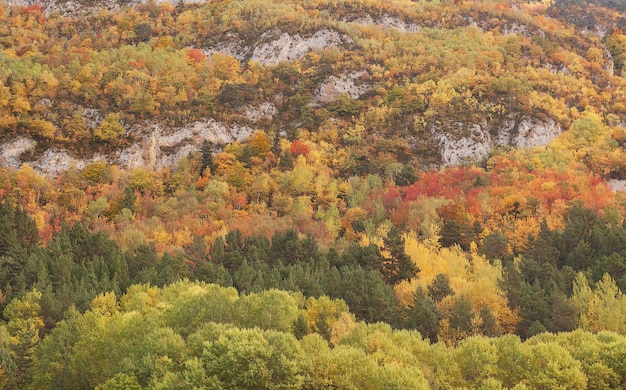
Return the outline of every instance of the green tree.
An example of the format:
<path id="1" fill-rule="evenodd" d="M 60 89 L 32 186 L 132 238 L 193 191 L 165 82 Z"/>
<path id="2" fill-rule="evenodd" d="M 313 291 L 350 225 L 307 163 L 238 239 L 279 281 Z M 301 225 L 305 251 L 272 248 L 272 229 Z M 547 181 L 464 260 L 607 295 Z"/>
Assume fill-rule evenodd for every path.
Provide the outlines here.
<path id="1" fill-rule="evenodd" d="M 201 159 L 200 174 L 203 174 L 208 167 L 209 173 L 213 173 L 215 168 L 214 169 L 213 156 L 213 152 L 211 144 L 209 141 L 205 140 L 202 144 L 201 149 Z"/>
<path id="2" fill-rule="evenodd" d="M 125 134 L 125 130 L 120 121 L 120 115 L 116 113 L 109 113 L 101 123 L 94 130 L 93 134 L 96 140 L 107 142 L 111 142 L 116 140 L 120 137 Z"/>
<path id="3" fill-rule="evenodd" d="M 9 303 L 3 312 L 4 317 L 7 319 L 7 327 L 10 337 L 10 354 L 16 366 L 16 369 L 14 381 L 16 388 L 24 388 L 29 381 L 27 373 L 33 362 L 33 357 L 35 350 L 41 339 L 41 332 L 44 326 L 44 321 L 40 314 L 41 310 L 40 302 L 42 294 L 36 290 L 32 290 L 26 294 L 23 299 L 15 299 Z"/>
<path id="4" fill-rule="evenodd" d="M 499 328 L 495 317 L 489 308 L 485 304 L 480 308 L 479 316 L 481 320 L 480 329 L 481 334 L 485 336 L 491 337 L 495 337 L 500 336 L 501 333 Z"/>
<path id="5" fill-rule="evenodd" d="M 428 294 L 433 300 L 436 304 L 441 301 L 448 296 L 453 295 L 454 291 L 450 285 L 449 278 L 445 275 L 440 273 L 436 275 L 435 279 L 427 286 Z"/>
<path id="6" fill-rule="evenodd" d="M 215 376 L 224 388 L 257 390 L 284 389 L 299 389 L 304 379 L 300 373 L 299 363 L 304 357 L 296 339 L 289 334 L 272 331 L 262 331 L 258 329 L 228 329 L 212 343 L 205 344 L 202 360 L 206 370 L 207 376 Z"/>
<path id="7" fill-rule="evenodd" d="M 440 314 L 432 298 L 428 297 L 421 288 L 418 287 L 413 297 L 413 303 L 407 311 L 407 318 L 404 326 L 409 329 L 416 329 L 421 335 L 432 343 L 437 342 L 439 330 L 439 326 Z"/>
<path id="8" fill-rule="evenodd" d="M 395 285 L 404 280 L 410 280 L 416 276 L 419 271 L 419 269 L 405 251 L 405 241 L 398 227 L 392 226 L 384 240 L 385 249 L 389 251 L 390 257 L 386 259 L 383 265 L 382 273 L 388 284 Z"/>
<path id="9" fill-rule="evenodd" d="M 449 318 L 451 327 L 458 330 L 469 333 L 472 328 L 472 320 L 473 316 L 472 307 L 470 302 L 465 296 L 461 296 L 460 298 L 456 300 L 450 310 L 450 316 Z"/>

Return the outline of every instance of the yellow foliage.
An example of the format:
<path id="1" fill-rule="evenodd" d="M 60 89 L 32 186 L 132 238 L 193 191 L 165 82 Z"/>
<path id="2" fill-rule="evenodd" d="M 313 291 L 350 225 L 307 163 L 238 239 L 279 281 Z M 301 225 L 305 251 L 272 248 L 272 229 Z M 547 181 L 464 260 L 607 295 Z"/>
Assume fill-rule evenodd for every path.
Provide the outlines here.
<path id="1" fill-rule="evenodd" d="M 342 338 L 349 334 L 353 330 L 356 325 L 354 315 L 348 312 L 342 312 L 334 323 L 331 328 L 331 333 L 330 342 L 334 345 L 338 345 Z"/>
<path id="2" fill-rule="evenodd" d="M 172 242 L 172 234 L 169 233 L 164 230 L 158 230 L 153 233 L 153 238 L 157 243 L 162 244 L 168 244 Z"/>
<path id="3" fill-rule="evenodd" d="M 505 293 L 497 283 L 502 277 L 502 268 L 499 262 L 492 264 L 484 257 L 473 251 L 468 255 L 458 247 L 446 248 L 431 246 L 417 240 L 416 235 L 408 235 L 405 241 L 405 251 L 420 269 L 419 277 L 409 282 L 400 283 L 396 288 L 396 293 L 401 303 L 405 305 L 412 303 L 412 295 L 419 286 L 424 292 L 438 274 L 443 274 L 447 276 L 455 293 L 440 302 L 440 309 L 448 309 L 457 297 L 464 296 L 471 302 L 474 311 L 478 312 L 483 306 L 487 306 L 496 318 L 502 331 L 512 333 L 520 320 L 519 316 L 508 307 Z"/>
<path id="4" fill-rule="evenodd" d="M 174 245 L 179 246 L 184 246 L 189 245 L 193 243 L 193 238 L 192 233 L 189 229 L 188 227 L 184 227 L 182 230 L 178 230 L 173 232 L 172 235 Z"/>
<path id="5" fill-rule="evenodd" d="M 304 315 L 308 322 L 312 331 L 316 332 L 320 331 L 318 326 L 321 313 L 325 313 L 327 325 L 332 330 L 336 322 L 341 318 L 344 323 L 343 325 L 337 325 L 337 338 L 340 335 L 345 335 L 341 329 L 343 329 L 347 332 L 350 327 L 349 322 L 346 318 L 342 317 L 342 313 L 346 313 L 349 314 L 349 308 L 345 302 L 341 300 L 334 300 L 325 296 L 322 296 L 318 298 L 307 298 Z"/>

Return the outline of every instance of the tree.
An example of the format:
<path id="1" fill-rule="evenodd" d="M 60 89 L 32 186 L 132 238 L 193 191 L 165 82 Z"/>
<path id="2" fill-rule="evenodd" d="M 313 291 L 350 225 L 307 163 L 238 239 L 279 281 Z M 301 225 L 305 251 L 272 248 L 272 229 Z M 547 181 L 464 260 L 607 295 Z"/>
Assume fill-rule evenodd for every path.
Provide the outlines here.
<path id="1" fill-rule="evenodd" d="M 483 244 L 480 251 L 484 254 L 487 259 L 492 260 L 498 259 L 503 260 L 508 254 L 508 239 L 501 231 L 497 230 L 488 234 L 483 240 Z"/>
<path id="2" fill-rule="evenodd" d="M 460 298 L 455 301 L 450 311 L 450 316 L 449 318 L 451 327 L 460 331 L 465 332 L 469 334 L 472 328 L 472 320 L 473 316 L 472 307 L 470 302 L 465 296 L 461 296 Z"/>
<path id="3" fill-rule="evenodd" d="M 125 130 L 120 121 L 120 115 L 116 113 L 109 113 L 101 123 L 94 130 L 93 134 L 95 138 L 100 141 L 107 142 L 111 142 L 116 140 L 120 137 L 125 134 Z"/>
<path id="4" fill-rule="evenodd" d="M 392 226 L 384 240 L 385 249 L 389 251 L 390 257 L 386 259 L 383 265 L 382 273 L 388 284 L 395 285 L 404 280 L 410 280 L 416 276 L 420 269 L 415 265 L 410 257 L 405 253 L 405 241 L 397 227 Z"/>
<path id="5" fill-rule="evenodd" d="M 305 317 L 303 313 L 300 313 L 297 318 L 293 325 L 293 330 L 292 332 L 297 339 L 300 340 L 305 336 L 309 334 L 309 327 L 308 322 Z"/>
<path id="6" fill-rule="evenodd" d="M 404 326 L 409 329 L 416 329 L 423 337 L 428 339 L 431 343 L 435 343 L 438 339 L 440 314 L 436 307 L 435 303 L 431 298 L 427 296 L 419 286 L 413 295 L 413 303 L 407 311 L 407 318 Z"/>
<path id="7" fill-rule="evenodd" d="M 213 152 L 210 141 L 205 140 L 202 144 L 201 149 L 201 160 L 200 175 L 204 174 L 206 169 L 208 168 L 210 173 L 214 173 Z"/>
<path id="8" fill-rule="evenodd" d="M 300 348 L 295 338 L 289 334 L 272 331 L 262 331 L 258 329 L 228 329 L 213 342 L 205 344 L 202 360 L 208 377 L 215 376 L 224 388 L 259 390 L 288 389 L 299 389 L 303 379 L 299 373 L 299 363 L 304 357 Z"/>
<path id="9" fill-rule="evenodd" d="M 87 140 L 90 135 L 89 129 L 84 119 L 80 114 L 74 113 L 69 120 L 66 121 L 64 126 L 62 129 L 63 134 L 72 140 L 79 141 Z"/>
<path id="10" fill-rule="evenodd" d="M 394 179 L 396 185 L 401 186 L 407 186 L 413 184 L 419 177 L 416 169 L 411 165 L 405 164 L 400 171 L 396 175 Z"/>
<path id="11" fill-rule="evenodd" d="M 112 174 L 110 166 L 104 161 L 100 160 L 86 165 L 81 172 L 81 176 L 85 179 L 92 183 L 96 184 L 100 184 L 110 182 L 112 178 Z"/>
<path id="12" fill-rule="evenodd" d="M 454 291 L 450 285 L 449 279 L 445 274 L 439 273 L 432 282 L 427 288 L 428 294 L 433 300 L 436 304 L 441 301 L 448 296 L 453 295 Z"/>
<path id="13" fill-rule="evenodd" d="M 41 339 L 40 333 L 44 326 L 44 321 L 40 314 L 41 309 L 40 302 L 42 295 L 38 290 L 32 290 L 22 299 L 14 299 L 5 309 L 3 313 L 5 318 L 8 320 L 7 329 L 10 335 L 10 353 L 12 358 L 16 365 L 16 371 L 14 381 L 17 388 L 24 388 L 29 381 L 27 375 L 29 369 L 33 362 L 33 356 L 36 348 Z"/>
<path id="14" fill-rule="evenodd" d="M 491 337 L 495 337 L 500 336 L 501 333 L 499 328 L 495 317 L 489 308 L 485 305 L 483 305 L 480 310 L 479 315 L 481 320 L 480 329 L 481 334 L 485 336 Z"/>

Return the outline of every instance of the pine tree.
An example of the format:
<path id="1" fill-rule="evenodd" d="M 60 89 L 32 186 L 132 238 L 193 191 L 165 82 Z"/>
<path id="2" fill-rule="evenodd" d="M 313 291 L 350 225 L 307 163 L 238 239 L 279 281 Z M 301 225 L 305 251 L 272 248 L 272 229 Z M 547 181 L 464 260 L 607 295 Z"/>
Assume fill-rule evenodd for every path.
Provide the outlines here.
<path id="1" fill-rule="evenodd" d="M 435 278 L 431 284 L 427 286 L 428 293 L 435 303 L 438 303 L 446 297 L 454 294 L 454 291 L 450 285 L 449 279 L 446 275 L 439 273 Z"/>
<path id="2" fill-rule="evenodd" d="M 469 333 L 472 327 L 471 323 L 473 316 L 471 303 L 469 301 L 465 296 L 461 296 L 454 304 L 451 309 L 450 318 L 450 326 L 455 329 Z"/>
<path id="3" fill-rule="evenodd" d="M 425 338 L 429 339 L 431 343 L 437 342 L 438 338 L 440 314 L 435 305 L 434 301 L 429 297 L 427 297 L 423 290 L 418 287 L 413 297 L 413 303 L 407 312 L 407 319 L 404 326 L 409 329 L 415 329 Z"/>
<path id="4" fill-rule="evenodd" d="M 309 327 L 308 322 L 305 316 L 301 313 L 300 313 L 293 325 L 293 333 L 296 338 L 300 340 L 301 339 L 308 334 L 309 334 Z"/>
<path id="5" fill-rule="evenodd" d="M 485 305 L 483 305 L 479 313 L 480 318 L 482 321 L 480 327 L 480 331 L 484 336 L 493 337 L 498 337 L 501 333 L 499 328 L 495 317 L 489 308 Z"/>
<path id="6" fill-rule="evenodd" d="M 388 284 L 395 285 L 404 280 L 410 280 L 417 275 L 419 269 L 405 252 L 405 241 L 397 227 L 392 226 L 384 240 L 385 249 L 389 251 L 391 257 L 384 262 L 382 272 Z"/>
<path id="7" fill-rule="evenodd" d="M 210 173 L 214 172 L 213 151 L 211 145 L 209 141 L 205 140 L 201 147 L 201 160 L 200 175 L 204 174 L 205 170 L 208 168 Z"/>

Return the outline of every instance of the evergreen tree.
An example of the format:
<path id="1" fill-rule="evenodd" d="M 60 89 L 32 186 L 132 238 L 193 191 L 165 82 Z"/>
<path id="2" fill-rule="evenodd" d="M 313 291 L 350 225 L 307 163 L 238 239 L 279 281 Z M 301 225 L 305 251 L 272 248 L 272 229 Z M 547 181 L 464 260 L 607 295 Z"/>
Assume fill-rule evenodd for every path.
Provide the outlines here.
<path id="1" fill-rule="evenodd" d="M 490 337 L 495 337 L 500 336 L 501 333 L 499 328 L 495 317 L 489 308 L 485 305 L 483 305 L 480 310 L 479 315 L 482 321 L 480 327 L 480 331 L 482 335 Z"/>
<path id="2" fill-rule="evenodd" d="M 303 314 L 304 313 L 300 313 L 294 323 L 293 328 L 293 333 L 295 337 L 299 340 L 300 340 L 309 333 L 309 327 L 308 322 L 306 318 Z"/>
<path id="3" fill-rule="evenodd" d="M 44 322 L 41 316 L 41 311 L 40 302 L 42 293 L 36 290 L 32 290 L 22 299 L 14 299 L 4 310 L 4 317 L 8 320 L 7 329 L 11 337 L 10 342 L 10 354 L 16 366 L 14 382 L 17 389 L 25 388 L 29 381 L 27 375 L 28 370 L 33 362 L 33 356 L 37 346 L 41 338 L 40 332 L 44 326 Z"/>
<path id="4" fill-rule="evenodd" d="M 214 169 L 213 156 L 213 151 L 211 145 L 209 141 L 205 140 L 202 144 L 201 149 L 201 156 L 200 175 L 204 174 L 204 173 L 207 168 L 209 169 L 209 173 L 213 173 L 215 168 Z"/>
<path id="5" fill-rule="evenodd" d="M 428 294 L 436 304 L 446 297 L 454 294 L 454 291 L 450 285 L 449 279 L 446 275 L 439 273 L 435 278 L 431 284 L 427 286 Z"/>
<path id="6" fill-rule="evenodd" d="M 471 303 L 469 301 L 465 296 L 461 296 L 454 304 L 451 309 L 449 318 L 451 327 L 461 331 L 467 332 L 467 333 L 471 332 L 472 326 L 471 326 L 473 315 Z"/>
<path id="7" fill-rule="evenodd" d="M 389 250 L 390 258 L 385 260 L 383 266 L 382 273 L 386 281 L 391 285 L 395 285 L 404 280 L 410 280 L 417 275 L 419 269 L 405 252 L 405 241 L 398 227 L 392 226 L 384 240 L 385 249 Z"/>
<path id="8" fill-rule="evenodd" d="M 439 325 L 440 315 L 433 300 L 427 296 L 419 286 L 413 296 L 413 303 L 407 311 L 407 318 L 404 326 L 409 329 L 416 329 L 424 338 L 429 339 L 431 343 L 437 342 L 439 330 Z"/>

